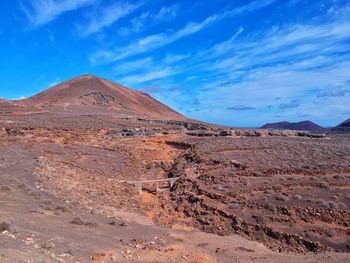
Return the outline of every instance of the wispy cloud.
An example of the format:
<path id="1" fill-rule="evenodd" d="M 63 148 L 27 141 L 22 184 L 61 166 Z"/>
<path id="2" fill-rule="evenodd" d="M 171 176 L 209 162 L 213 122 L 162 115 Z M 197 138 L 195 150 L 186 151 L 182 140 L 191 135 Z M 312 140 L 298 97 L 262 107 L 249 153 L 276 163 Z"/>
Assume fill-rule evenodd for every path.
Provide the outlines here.
<path id="1" fill-rule="evenodd" d="M 161 91 L 162 91 L 162 90 L 159 85 L 152 85 L 154 86 L 150 86 L 142 87 L 141 90 L 142 91 L 148 94 L 155 94 Z"/>
<path id="2" fill-rule="evenodd" d="M 241 111 L 254 110 L 255 108 L 250 106 L 242 105 L 235 105 L 237 106 L 232 106 L 227 108 L 227 110 L 236 111 Z"/>
<path id="3" fill-rule="evenodd" d="M 125 37 L 130 35 L 132 33 L 139 32 L 146 28 L 147 27 L 151 26 L 160 22 L 168 21 L 173 19 L 177 16 L 178 10 L 178 6 L 176 5 L 172 5 L 170 6 L 164 6 L 160 8 L 157 12 L 146 11 L 141 13 L 140 15 L 135 17 L 131 19 L 130 25 L 129 26 L 120 28 L 118 31 L 119 34 Z"/>
<path id="4" fill-rule="evenodd" d="M 132 75 L 125 77 L 120 80 L 123 85 L 133 85 L 141 83 L 144 83 L 153 80 L 161 79 L 175 74 L 176 73 L 173 69 L 167 68 L 165 69 L 156 71 L 152 71 L 147 73 L 141 74 Z"/>
<path id="5" fill-rule="evenodd" d="M 275 0 L 256 0 L 246 5 L 230 10 L 227 13 L 227 15 L 238 15 L 249 12 L 253 12 L 260 9 L 268 6 L 277 1 Z"/>
<path id="6" fill-rule="evenodd" d="M 66 12 L 75 10 L 92 4 L 97 0 L 28 0 L 28 3 L 24 4 L 22 1 L 21 8 L 22 10 L 33 27 L 41 26 L 46 24 L 54 20 L 64 13 Z"/>
<path id="7" fill-rule="evenodd" d="M 138 8 L 142 5 L 141 2 L 132 4 L 127 2 L 119 1 L 109 6 L 105 6 L 101 8 L 98 8 L 95 12 L 90 14 L 91 18 L 87 25 L 82 26 L 78 26 L 78 29 L 81 36 L 85 37 L 98 32 L 105 28 L 110 26 L 122 18 L 134 12 Z"/>
<path id="8" fill-rule="evenodd" d="M 135 55 L 156 49 L 174 42 L 179 39 L 184 37 L 195 33 L 203 29 L 217 20 L 217 16 L 215 15 L 209 17 L 203 21 L 199 23 L 190 22 L 183 28 L 179 30 L 172 34 L 156 34 L 147 36 L 139 40 L 124 47 L 117 48 L 111 51 L 105 50 L 99 51 L 95 53 L 90 56 L 91 63 L 110 63 L 116 61 Z"/>
<path id="9" fill-rule="evenodd" d="M 114 67 L 114 71 L 118 74 L 128 74 L 138 70 L 145 70 L 151 68 L 149 67 L 154 67 L 153 63 L 153 59 L 150 57 L 147 57 L 139 59 L 120 63 L 119 63 Z"/>
<path id="10" fill-rule="evenodd" d="M 172 33 L 165 33 L 149 35 L 142 38 L 135 42 L 123 47 L 119 47 L 109 50 L 100 50 L 94 53 L 90 57 L 90 61 L 94 64 L 105 63 L 109 63 L 142 53 L 150 51 L 170 44 L 178 40 L 198 32 L 217 22 L 226 18 L 242 14 L 248 12 L 256 11 L 257 9 L 265 7 L 275 2 L 277 0 L 257 0 L 245 6 L 229 10 L 225 10 L 220 13 L 214 14 L 199 22 L 189 22 L 182 28 Z"/>
<path id="11" fill-rule="evenodd" d="M 191 56 L 187 54 L 168 54 L 170 53 L 166 54 L 165 59 L 164 57 L 164 62 L 167 64 L 171 64 L 179 62 Z"/>
<path id="12" fill-rule="evenodd" d="M 350 89 L 342 89 L 336 88 L 334 89 L 326 90 L 321 92 L 316 96 L 318 97 L 343 97 L 350 93 Z"/>
<path id="13" fill-rule="evenodd" d="M 292 100 L 292 101 L 285 103 L 280 104 L 278 107 L 279 110 L 291 109 L 298 108 L 300 105 L 298 101 L 296 100 Z"/>

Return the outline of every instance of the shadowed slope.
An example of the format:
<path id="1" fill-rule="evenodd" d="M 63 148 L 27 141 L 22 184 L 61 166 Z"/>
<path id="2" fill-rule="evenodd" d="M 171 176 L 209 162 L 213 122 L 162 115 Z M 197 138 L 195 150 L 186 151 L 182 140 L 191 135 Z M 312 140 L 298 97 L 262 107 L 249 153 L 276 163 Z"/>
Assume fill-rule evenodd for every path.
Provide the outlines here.
<path id="1" fill-rule="evenodd" d="M 348 119 L 338 125 L 332 129 L 333 132 L 348 133 L 350 133 L 350 119 Z"/>

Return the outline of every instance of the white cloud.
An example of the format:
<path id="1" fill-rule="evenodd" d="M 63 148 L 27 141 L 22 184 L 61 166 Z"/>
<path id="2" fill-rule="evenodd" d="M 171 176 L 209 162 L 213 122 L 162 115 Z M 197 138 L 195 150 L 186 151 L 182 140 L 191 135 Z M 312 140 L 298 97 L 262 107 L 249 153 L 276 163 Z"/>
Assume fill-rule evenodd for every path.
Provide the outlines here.
<path id="1" fill-rule="evenodd" d="M 243 13 L 252 12 L 268 6 L 277 1 L 275 0 L 257 0 L 241 7 L 236 8 L 228 11 L 227 14 L 228 15 L 239 15 Z"/>
<path id="2" fill-rule="evenodd" d="M 118 63 L 114 68 L 115 72 L 119 74 L 125 74 L 136 71 L 137 70 L 145 70 L 151 68 L 149 67 L 153 67 L 153 59 L 150 57 L 147 57 L 143 58 L 131 61 Z"/>
<path id="3" fill-rule="evenodd" d="M 109 6 L 106 6 L 97 10 L 96 13 L 90 14 L 92 18 L 90 20 L 87 25 L 82 26 L 78 26 L 79 32 L 81 36 L 85 37 L 98 32 L 105 28 L 110 26 L 122 18 L 132 13 L 142 5 L 140 3 L 132 4 L 123 1 L 119 1 Z"/>
<path id="4" fill-rule="evenodd" d="M 132 33 L 141 31 L 147 27 L 156 24 L 160 22 L 168 21 L 175 18 L 177 15 L 178 10 L 178 6 L 177 5 L 174 5 L 170 6 L 165 6 L 160 8 L 157 12 L 153 13 L 149 11 L 142 12 L 139 16 L 135 17 L 131 20 L 131 24 L 126 27 L 123 27 L 118 30 L 119 34 L 125 37 L 130 35 Z"/>
<path id="5" fill-rule="evenodd" d="M 164 63 L 169 64 L 177 63 L 178 62 L 182 61 L 190 56 L 186 54 L 167 54 L 165 58 L 164 59 Z"/>
<path id="6" fill-rule="evenodd" d="M 109 63 L 142 53 L 146 52 L 165 46 L 185 37 L 196 33 L 204 29 L 218 21 L 225 19 L 225 18 L 243 14 L 243 13 L 256 11 L 257 9 L 265 7 L 276 1 L 277 0 L 256 0 L 249 4 L 248 5 L 230 10 L 226 10 L 220 13 L 212 15 L 208 17 L 200 22 L 189 22 L 182 28 L 172 33 L 163 33 L 151 35 L 142 38 L 135 42 L 123 47 L 119 47 L 109 50 L 100 50 L 94 53 L 90 57 L 90 61 L 94 64 L 105 63 Z"/>
<path id="7" fill-rule="evenodd" d="M 158 34 L 150 35 L 140 39 L 136 42 L 132 43 L 125 47 L 119 47 L 114 50 L 110 51 L 99 51 L 95 53 L 90 56 L 91 63 L 108 63 L 120 60 L 130 56 L 136 55 L 145 52 L 167 45 L 179 39 L 192 34 L 196 33 L 215 21 L 218 17 L 215 15 L 209 17 L 200 23 L 196 23 L 190 22 L 183 28 L 176 32 L 172 34 Z"/>
<path id="8" fill-rule="evenodd" d="M 131 75 L 124 78 L 119 81 L 124 85 L 133 85 L 146 82 L 153 80 L 161 79 L 175 74 L 176 72 L 173 70 L 169 68 L 168 68 L 161 70 L 157 71 L 153 71 L 148 73 L 143 74 Z"/>
<path id="9" fill-rule="evenodd" d="M 29 0 L 29 5 L 22 4 L 21 7 L 28 19 L 30 23 L 33 27 L 41 26 L 46 24 L 54 20 L 64 13 L 66 12 L 75 10 L 92 4 L 97 0 Z"/>
<path id="10" fill-rule="evenodd" d="M 349 83 L 350 57 L 347 53 L 350 39 L 350 18 L 340 17 L 319 23 L 313 21 L 308 24 L 290 25 L 263 32 L 259 31 L 258 36 L 253 32 L 243 35 L 243 28 L 238 30 L 229 40 L 214 45 L 191 55 L 190 59 L 185 59 L 177 69 L 176 75 L 187 71 L 196 77 L 196 86 L 192 86 L 192 90 L 201 102 L 200 108 L 213 111 L 209 115 L 208 111 L 193 113 L 191 117 L 199 118 L 227 124 L 240 121 L 221 111 L 233 105 L 247 105 L 256 109 L 249 115 L 241 115 L 241 122 L 245 117 L 251 123 L 267 122 L 274 114 L 274 110 L 283 111 L 278 113 L 282 119 L 297 120 L 301 115 L 296 112 L 312 115 L 312 119 L 320 123 L 336 124 L 345 113 L 350 111 L 350 105 L 347 101 L 349 94 L 343 83 Z M 275 101 L 275 97 L 282 97 L 279 101 Z M 181 82 L 177 85 L 187 85 Z M 179 105 L 185 105 L 180 100 Z M 269 109 L 268 105 L 275 105 Z"/>
<path id="11" fill-rule="evenodd" d="M 22 96 L 18 98 L 11 99 L 11 101 L 23 100 L 27 98 L 24 96 Z"/>

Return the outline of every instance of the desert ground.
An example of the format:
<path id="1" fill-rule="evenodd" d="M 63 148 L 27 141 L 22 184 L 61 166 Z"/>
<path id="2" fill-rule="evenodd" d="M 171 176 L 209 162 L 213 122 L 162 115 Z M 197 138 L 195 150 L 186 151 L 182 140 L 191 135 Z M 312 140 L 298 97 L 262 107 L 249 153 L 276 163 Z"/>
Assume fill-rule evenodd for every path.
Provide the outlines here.
<path id="1" fill-rule="evenodd" d="M 180 262 L 193 263 L 216 262 L 350 262 L 350 135 L 324 135 L 293 131 L 229 128 L 188 119 L 149 97 L 89 75 L 66 82 L 28 100 L 11 102 L 0 100 L 0 262 Z"/>

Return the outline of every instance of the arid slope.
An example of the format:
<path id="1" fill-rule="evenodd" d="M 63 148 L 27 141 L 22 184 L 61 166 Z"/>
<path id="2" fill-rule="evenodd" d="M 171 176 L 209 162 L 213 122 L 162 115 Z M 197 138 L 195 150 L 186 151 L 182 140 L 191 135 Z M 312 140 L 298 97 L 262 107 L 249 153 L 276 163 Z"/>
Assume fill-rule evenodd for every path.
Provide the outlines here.
<path id="1" fill-rule="evenodd" d="M 83 75 L 83 76 L 72 79 L 55 86 L 22 102 L 24 104 L 42 107 L 51 111 L 56 108 L 63 108 L 66 110 L 73 109 L 76 111 L 90 109 L 88 110 L 104 111 L 111 112 L 115 114 L 126 114 L 138 116 L 145 116 L 154 118 L 171 119 L 183 119 L 183 116 L 143 92 L 133 90 L 107 80 L 90 75 Z"/>

